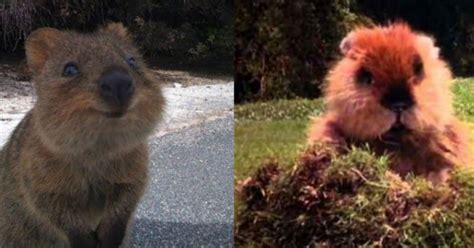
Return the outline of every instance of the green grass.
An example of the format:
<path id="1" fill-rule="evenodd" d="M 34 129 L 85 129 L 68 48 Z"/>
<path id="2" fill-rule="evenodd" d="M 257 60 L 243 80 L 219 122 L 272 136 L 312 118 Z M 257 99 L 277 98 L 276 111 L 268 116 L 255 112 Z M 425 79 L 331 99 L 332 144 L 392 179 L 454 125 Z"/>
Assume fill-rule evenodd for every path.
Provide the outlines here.
<path id="1" fill-rule="evenodd" d="M 434 187 L 422 178 L 410 176 L 404 180 L 387 171 L 389 167 L 388 157 L 375 155 L 368 147 L 352 147 L 346 152 L 340 153 L 323 146 L 315 146 L 305 150 L 291 172 L 282 170 L 276 162 L 263 164 L 254 176 L 237 186 L 237 190 L 240 203 L 236 211 L 235 238 L 236 247 L 470 247 L 474 247 L 474 174 L 469 171 L 457 171 L 449 184 Z"/>
<path id="2" fill-rule="evenodd" d="M 275 158 L 281 161 L 286 161 L 289 165 L 297 152 L 302 148 L 304 144 L 305 134 L 304 130 L 308 121 L 296 120 L 278 120 L 276 121 L 246 121 L 237 123 L 235 129 L 235 163 L 236 167 L 235 174 L 237 180 L 247 176 L 252 172 L 256 162 L 271 158 Z"/>
<path id="3" fill-rule="evenodd" d="M 235 129 L 235 171 L 236 179 L 240 180 L 250 175 L 255 169 L 254 167 L 267 158 L 277 158 L 282 164 L 291 165 L 298 152 L 304 147 L 306 134 L 310 116 L 319 115 L 324 111 L 324 105 L 321 99 L 312 100 L 300 99 L 296 100 L 277 100 L 268 102 L 249 104 L 236 106 L 235 111 L 236 124 Z M 471 134 L 471 139 L 474 143 L 474 78 L 461 78 L 456 80 L 452 90 L 455 94 L 454 103 L 454 108 L 456 113 L 459 118 L 469 123 Z"/>
<path id="4" fill-rule="evenodd" d="M 457 116 L 463 120 L 471 123 L 474 122 L 474 78 L 463 78 L 456 80 L 453 86 L 453 91 L 455 95 L 454 101 L 453 105 Z"/>
<path id="5" fill-rule="evenodd" d="M 238 180 L 246 177 L 254 171 L 255 162 L 262 161 L 268 159 L 277 159 L 288 165 L 292 164 L 292 160 L 295 156 L 305 145 L 306 129 L 309 120 L 309 116 L 316 116 L 321 114 L 324 110 L 324 105 L 322 99 L 311 100 L 303 99 L 295 100 L 277 100 L 236 106 L 235 111 L 235 117 L 236 121 L 235 130 L 235 175 Z"/>
<path id="6" fill-rule="evenodd" d="M 324 111 L 324 104 L 322 99 L 311 100 L 305 99 L 300 99 L 296 100 L 275 100 L 267 102 L 259 102 L 251 104 L 239 105 L 235 107 L 235 117 L 237 121 L 264 121 L 287 120 L 303 120 L 308 118 L 308 116 L 319 115 Z"/>

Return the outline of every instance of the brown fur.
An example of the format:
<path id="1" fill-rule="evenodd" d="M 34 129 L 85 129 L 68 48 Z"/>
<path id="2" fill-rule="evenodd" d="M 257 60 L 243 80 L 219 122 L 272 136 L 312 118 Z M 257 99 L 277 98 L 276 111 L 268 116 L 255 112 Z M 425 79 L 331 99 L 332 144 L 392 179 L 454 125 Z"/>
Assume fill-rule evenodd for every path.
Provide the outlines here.
<path id="1" fill-rule="evenodd" d="M 125 246 L 124 236 L 131 216 L 144 190 L 147 179 L 147 137 L 151 134 L 160 118 L 164 102 L 159 83 L 150 75 L 137 50 L 131 43 L 126 30 L 121 24 L 112 24 L 92 34 L 84 34 L 47 28 L 42 28 L 33 32 L 26 41 L 26 54 L 38 97 L 36 104 L 19 125 L 0 154 L 0 247 L 112 247 Z M 98 96 L 97 80 L 106 68 L 112 66 L 119 67 L 131 76 L 135 85 L 135 90 L 125 114 L 119 118 L 108 118 L 107 113 L 115 110 Z M 71 61 L 76 62 L 82 73 L 75 77 L 63 77 L 61 73 L 65 64 Z M 132 69 L 125 60 L 127 56 L 134 56 L 140 69 Z"/>
<path id="2" fill-rule="evenodd" d="M 435 183 L 446 182 L 450 170 L 456 166 L 469 165 L 467 133 L 461 123 L 454 117 L 452 108 L 451 81 L 451 74 L 445 62 L 438 58 L 438 49 L 431 38 L 412 31 L 408 25 L 400 23 L 390 25 L 371 28 L 359 28 L 350 33 L 341 43 L 340 47 L 344 56 L 332 69 L 328 75 L 325 93 L 328 109 L 327 113 L 321 118 L 315 120 L 311 128 L 308 139 L 308 143 L 323 142 L 339 145 L 369 143 L 373 149 L 379 153 L 388 153 L 391 157 L 393 170 L 404 176 L 411 172 L 426 177 Z M 382 104 L 396 88 L 404 88 L 415 104 L 400 115 L 400 121 L 408 131 L 394 135 L 391 131 L 398 115 Z M 370 72 L 370 84 L 362 84 L 359 76 L 362 70 Z M 417 74 L 415 69 L 421 62 L 422 72 Z"/>

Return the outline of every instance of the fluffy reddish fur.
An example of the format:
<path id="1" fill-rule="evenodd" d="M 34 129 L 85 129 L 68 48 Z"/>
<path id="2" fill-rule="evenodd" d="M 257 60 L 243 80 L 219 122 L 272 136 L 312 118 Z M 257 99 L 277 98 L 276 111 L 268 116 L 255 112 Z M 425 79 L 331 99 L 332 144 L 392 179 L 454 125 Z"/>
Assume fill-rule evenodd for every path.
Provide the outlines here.
<path id="1" fill-rule="evenodd" d="M 469 157 L 467 133 L 462 125 L 455 117 L 452 110 L 451 73 L 446 63 L 438 58 L 438 49 L 431 38 L 425 35 L 412 31 L 410 27 L 402 22 L 389 25 L 370 28 L 361 27 L 349 33 L 341 43 L 341 50 L 344 56 L 332 69 L 327 76 L 327 84 L 325 90 L 325 97 L 328 109 L 323 117 L 315 119 L 311 127 L 308 139 L 308 143 L 323 142 L 338 146 L 368 143 L 375 152 L 388 154 L 391 158 L 391 169 L 402 176 L 412 173 L 424 176 L 434 183 L 445 182 L 449 177 L 450 171 L 456 166 L 468 165 L 470 161 Z M 396 121 L 396 114 L 380 103 L 394 84 L 403 84 L 409 91 L 415 103 L 413 107 L 400 114 L 400 121 L 410 131 L 388 140 L 387 134 Z M 372 74 L 372 84 L 363 86 L 357 82 L 357 73 L 363 67 Z M 415 59 L 421 59 L 423 70 L 422 76 L 416 75 L 413 67 Z"/>

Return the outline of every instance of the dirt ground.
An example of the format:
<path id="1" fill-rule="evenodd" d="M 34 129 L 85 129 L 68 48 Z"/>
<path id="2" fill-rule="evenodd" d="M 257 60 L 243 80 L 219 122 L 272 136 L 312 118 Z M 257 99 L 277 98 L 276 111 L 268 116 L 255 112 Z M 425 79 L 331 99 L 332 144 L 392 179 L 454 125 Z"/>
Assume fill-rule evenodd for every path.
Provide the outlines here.
<path id="1" fill-rule="evenodd" d="M 178 83 L 185 87 L 193 85 L 200 85 L 219 84 L 228 82 L 233 80 L 232 76 L 224 75 L 212 75 L 204 73 L 196 73 L 184 71 L 174 70 L 165 70 L 161 69 L 157 70 L 152 70 L 161 80 L 165 84 L 174 84 Z"/>

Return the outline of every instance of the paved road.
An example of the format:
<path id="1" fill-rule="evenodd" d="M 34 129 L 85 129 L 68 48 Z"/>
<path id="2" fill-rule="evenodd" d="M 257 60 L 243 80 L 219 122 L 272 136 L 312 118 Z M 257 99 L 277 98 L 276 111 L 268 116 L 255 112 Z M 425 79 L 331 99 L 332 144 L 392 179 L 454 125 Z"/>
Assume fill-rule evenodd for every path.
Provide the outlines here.
<path id="1" fill-rule="evenodd" d="M 151 181 L 146 194 L 136 213 L 136 222 L 132 234 L 132 241 L 133 247 L 233 247 L 233 240 L 233 118 L 230 116 L 225 118 L 205 123 L 179 132 L 172 133 L 151 141 L 152 161 L 150 168 Z"/>

